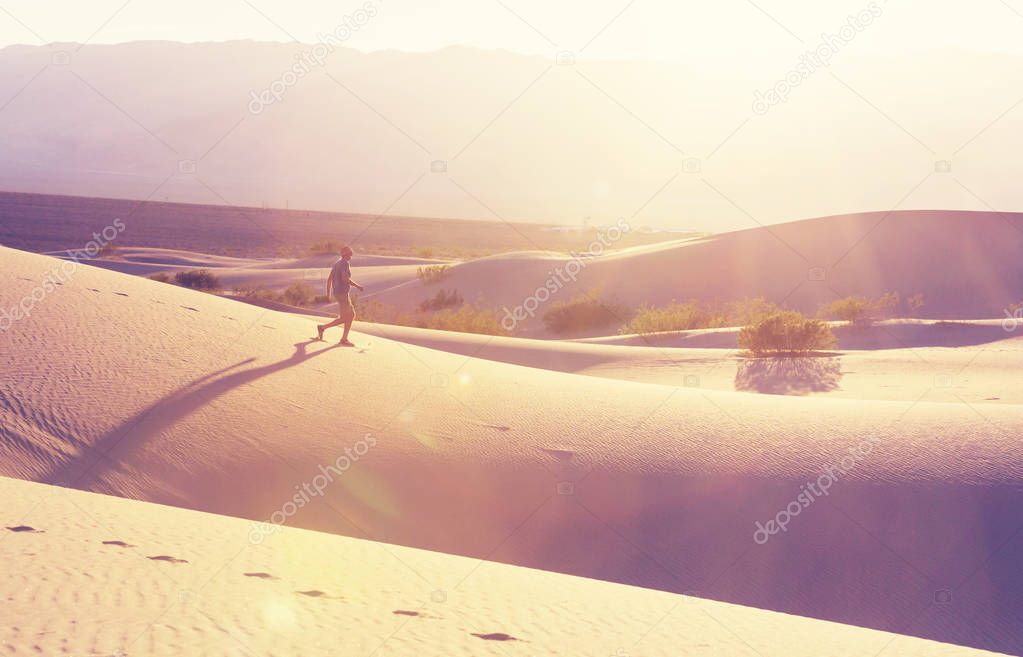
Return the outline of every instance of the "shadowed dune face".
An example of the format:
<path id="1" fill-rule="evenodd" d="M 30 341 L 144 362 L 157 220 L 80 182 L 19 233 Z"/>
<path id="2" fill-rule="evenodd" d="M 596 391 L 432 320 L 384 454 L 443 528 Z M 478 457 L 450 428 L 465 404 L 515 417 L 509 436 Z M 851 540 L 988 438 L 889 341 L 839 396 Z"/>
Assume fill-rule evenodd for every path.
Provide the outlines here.
<path id="1" fill-rule="evenodd" d="M 340 536 L 283 528 L 257 547 L 248 546 L 250 523 L 242 520 L 0 477 L 0 528 L 27 517 L 40 528 L 0 529 L 7 571 L 0 581 L 5 623 L 0 624 L 0 640 L 10 651 L 43 654 L 243 654 L 252 656 L 365 654 L 387 651 L 393 654 L 456 657 L 509 654 L 619 655 L 625 653 L 664 657 L 713 651 L 726 655 L 754 653 L 763 657 L 875 657 L 881 653 L 912 657 L 980 657 L 992 653 L 715 601 Z M 230 619 L 230 636 L 225 636 L 225 619 Z M 485 642 L 499 642 L 490 651 Z"/>
<path id="2" fill-rule="evenodd" d="M 479 360 L 358 334 L 356 350 L 309 343 L 313 322 L 94 268 L 81 268 L 63 285 L 45 294 L 0 336 L 0 474 L 44 481 L 253 519 L 250 541 L 269 540 L 281 523 L 675 591 L 1014 653 L 1023 647 L 1019 562 L 1023 555 L 1023 452 L 1017 435 L 1023 419 L 1019 405 L 977 407 L 959 403 L 824 400 L 730 393 L 597 379 Z M 0 309 L 31 297 L 56 260 L 3 249 L 0 255 L 9 283 L 0 292 Z M 804 507 L 798 501 L 809 482 L 822 487 L 829 488 Z M 752 372 L 750 385 L 766 385 L 775 374 Z"/>

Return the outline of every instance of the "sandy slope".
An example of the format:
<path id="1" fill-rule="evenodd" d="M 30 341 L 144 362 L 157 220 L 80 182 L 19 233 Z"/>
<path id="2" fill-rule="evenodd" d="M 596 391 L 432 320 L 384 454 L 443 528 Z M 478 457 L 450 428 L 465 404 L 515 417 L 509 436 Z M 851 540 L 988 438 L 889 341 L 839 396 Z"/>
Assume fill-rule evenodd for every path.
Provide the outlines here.
<path id="1" fill-rule="evenodd" d="M 519 327 L 536 333 L 542 330 L 541 316 L 550 302 L 546 292 L 536 292 L 547 285 L 556 290 L 550 299 L 562 301 L 594 289 L 628 307 L 693 298 L 715 303 L 759 296 L 807 312 L 814 312 L 821 303 L 849 295 L 877 296 L 893 290 L 907 297 L 921 292 L 925 296 L 924 318 L 1002 317 L 1006 305 L 1020 300 L 1023 266 L 1018 255 L 1023 249 L 1023 216 L 992 213 L 920 212 L 873 213 L 820 218 L 721 234 L 711 237 L 614 251 L 597 244 L 593 252 L 602 254 L 573 263 L 568 256 L 531 252 L 488 257 L 459 264 L 439 287 L 454 288 L 466 299 L 482 297 L 497 307 L 517 308 L 534 295 L 543 303 Z M 382 301 L 405 307 L 425 296 L 420 283 L 413 281 L 375 295 Z"/>
<path id="2" fill-rule="evenodd" d="M 865 329 L 837 330 L 840 344 L 889 345 L 887 349 L 844 349 L 814 358 L 745 358 L 735 344 L 735 331 L 698 331 L 665 339 L 636 336 L 600 340 L 558 341 L 462 334 L 407 327 L 358 323 L 358 329 L 368 334 L 458 354 L 519 365 L 617 379 L 705 389 L 796 395 L 821 395 L 852 399 L 1023 404 L 1023 389 L 1016 383 L 1023 364 L 1023 336 L 1013 338 L 996 322 L 946 326 L 929 322 L 890 324 Z M 715 348 L 671 347 L 692 342 L 722 345 Z M 967 343 L 955 348 L 926 345 Z"/>
<path id="3" fill-rule="evenodd" d="M 875 657 L 880 654 L 936 657 L 992 654 L 923 640 L 705 600 L 390 545 L 286 528 L 255 545 L 249 540 L 250 522 L 1 478 L 0 550 L 7 572 L 0 585 L 4 605 L 0 639 L 5 654 L 255 656 L 266 655 L 703 655 L 828 655 Z"/>
<path id="4" fill-rule="evenodd" d="M 308 341 L 313 321 L 85 266 L 33 304 L 31 315 L 0 335 L 0 473 L 255 519 L 279 518 L 294 525 L 679 592 L 689 590 L 706 597 L 1008 652 L 1023 649 L 1022 594 L 1023 450 L 1017 437 L 1023 418 L 1019 405 L 860 401 L 752 395 L 601 379 L 482 360 L 363 335 L 354 350 Z M 841 465 L 849 450 L 869 439 L 875 446 L 829 490 L 763 545 L 754 540 L 755 523 L 774 517 L 799 494 L 802 485 Z M 51 258 L 3 249 L 0 309 L 18 304 L 60 263 Z M 318 488 L 300 509 L 287 506 L 308 484 Z M 340 468 L 327 486 L 323 467 Z"/>
<path id="5" fill-rule="evenodd" d="M 337 258 L 333 254 L 294 259 L 280 258 L 240 258 L 161 248 L 120 247 L 111 255 L 90 259 L 89 264 L 109 270 L 141 276 L 148 276 L 160 272 L 172 275 L 180 271 L 208 269 L 220 279 L 225 289 L 258 288 L 280 290 L 296 283 L 306 283 L 320 295 L 328 272 Z M 372 291 L 385 289 L 416 279 L 419 266 L 443 264 L 448 261 L 394 256 L 358 255 L 353 260 L 353 266 L 360 269 L 356 280 Z M 66 257 L 64 252 L 56 252 L 51 255 Z"/>

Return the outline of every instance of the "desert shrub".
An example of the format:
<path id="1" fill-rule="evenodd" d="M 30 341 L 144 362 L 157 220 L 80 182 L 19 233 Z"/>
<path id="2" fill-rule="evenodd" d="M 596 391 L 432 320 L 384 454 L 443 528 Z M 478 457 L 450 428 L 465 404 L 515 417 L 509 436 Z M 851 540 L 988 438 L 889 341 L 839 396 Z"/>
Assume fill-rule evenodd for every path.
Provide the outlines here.
<path id="1" fill-rule="evenodd" d="M 819 308 L 818 316 L 824 319 L 831 319 L 845 321 L 858 325 L 868 325 L 877 320 L 897 316 L 901 301 L 899 292 L 888 292 L 873 301 L 862 296 L 851 296 L 824 304 Z M 923 305 L 923 296 L 919 294 L 907 300 L 907 307 L 915 310 Z"/>
<path id="2" fill-rule="evenodd" d="M 158 273 L 151 274 L 148 278 L 155 281 L 165 283 L 171 283 L 172 279 L 170 275 L 164 272 L 156 272 Z"/>
<path id="3" fill-rule="evenodd" d="M 325 296 L 315 294 L 312 287 L 308 284 L 303 282 L 298 282 L 290 286 L 282 292 L 257 286 L 242 287 L 235 290 L 235 293 L 248 299 L 281 303 L 299 307 L 309 307 L 329 301 Z"/>
<path id="4" fill-rule="evenodd" d="M 873 318 L 890 318 L 896 316 L 900 303 L 900 296 L 898 292 L 887 292 L 871 304 L 870 313 Z"/>
<path id="5" fill-rule="evenodd" d="M 437 265 L 421 266 L 417 268 L 417 276 L 424 285 L 427 285 L 441 281 L 448 275 L 450 266 L 445 264 L 443 265 Z"/>
<path id="6" fill-rule="evenodd" d="M 423 247 L 416 250 L 415 254 L 417 257 L 424 258 L 428 259 L 434 257 L 434 252 L 432 248 L 427 247 Z"/>
<path id="7" fill-rule="evenodd" d="M 326 240 L 322 241 L 316 242 L 309 247 L 308 251 L 310 255 L 337 255 L 344 244 L 333 240 Z"/>
<path id="8" fill-rule="evenodd" d="M 786 353 L 803 354 L 813 351 L 833 348 L 837 343 L 831 328 L 821 320 L 808 318 L 795 311 L 782 311 L 763 318 L 755 323 L 741 328 L 738 338 L 739 346 L 755 355 L 761 355 L 767 353 Z"/>
<path id="9" fill-rule="evenodd" d="M 623 334 L 649 334 L 668 331 L 678 331 L 705 327 L 707 320 L 707 314 L 701 309 L 696 301 L 680 303 L 674 301 L 666 306 L 657 307 L 644 304 L 637 311 L 630 321 L 619 330 Z"/>
<path id="10" fill-rule="evenodd" d="M 479 308 L 465 303 L 458 308 L 447 308 L 434 312 L 402 312 L 393 307 L 374 300 L 362 300 L 357 297 L 353 299 L 358 319 L 365 322 L 408 326 L 441 330 L 494 335 L 508 335 L 508 331 L 502 328 L 498 315 L 493 311 Z"/>
<path id="11" fill-rule="evenodd" d="M 924 296 L 922 293 L 918 293 L 906 299 L 906 305 L 907 311 L 911 314 L 916 314 L 925 304 Z"/>
<path id="12" fill-rule="evenodd" d="M 248 299 L 269 301 L 278 302 L 282 302 L 282 295 L 276 291 L 265 288 L 253 286 L 243 286 L 235 290 L 236 294 Z"/>
<path id="13" fill-rule="evenodd" d="M 845 298 L 835 300 L 829 303 L 823 304 L 818 311 L 818 316 L 824 319 L 845 321 L 856 324 L 862 324 L 869 320 L 870 301 L 865 297 L 859 296 L 850 296 Z"/>
<path id="14" fill-rule="evenodd" d="M 564 302 L 555 302 L 542 318 L 547 330 L 560 334 L 604 328 L 622 322 L 627 311 L 619 305 L 603 299 L 596 291 L 592 291 Z"/>
<path id="15" fill-rule="evenodd" d="M 456 290 L 452 289 L 450 293 L 441 288 L 434 297 L 425 300 L 419 304 L 419 311 L 426 312 L 437 311 L 463 305 L 463 299 Z"/>
<path id="16" fill-rule="evenodd" d="M 401 324 L 398 320 L 402 314 L 397 309 L 392 306 L 386 305 L 376 300 L 364 300 L 357 294 L 352 294 L 351 298 L 359 320 L 372 323 L 395 324 Z M 412 325 L 406 323 L 402 325 Z"/>
<path id="17" fill-rule="evenodd" d="M 496 313 L 490 310 L 477 308 L 469 304 L 465 304 L 456 309 L 449 308 L 430 314 L 421 314 L 419 318 L 424 318 L 420 326 L 433 329 L 460 332 L 493 335 L 508 335 L 507 331 L 502 327 L 500 319 Z"/>
<path id="18" fill-rule="evenodd" d="M 285 303 L 290 305 L 302 307 L 310 305 L 316 296 L 314 290 L 309 284 L 302 282 L 298 282 L 291 285 L 283 292 L 282 297 Z"/>
<path id="19" fill-rule="evenodd" d="M 654 333 L 731 326 L 743 326 L 752 324 L 762 318 L 783 310 L 780 306 L 761 297 L 744 299 L 721 305 L 703 305 L 698 301 L 694 300 L 684 303 L 673 301 L 668 305 L 659 307 L 644 305 L 640 307 L 630 321 L 621 329 L 622 333 L 650 334 Z"/>
<path id="20" fill-rule="evenodd" d="M 217 290 L 221 289 L 221 283 L 218 277 L 208 270 L 204 269 L 200 270 L 191 270 L 176 273 L 174 277 L 175 283 L 180 286 L 198 290 Z"/>
<path id="21" fill-rule="evenodd" d="M 107 242 L 100 248 L 97 255 L 101 257 L 108 257 L 116 254 L 117 248 L 113 243 Z"/>

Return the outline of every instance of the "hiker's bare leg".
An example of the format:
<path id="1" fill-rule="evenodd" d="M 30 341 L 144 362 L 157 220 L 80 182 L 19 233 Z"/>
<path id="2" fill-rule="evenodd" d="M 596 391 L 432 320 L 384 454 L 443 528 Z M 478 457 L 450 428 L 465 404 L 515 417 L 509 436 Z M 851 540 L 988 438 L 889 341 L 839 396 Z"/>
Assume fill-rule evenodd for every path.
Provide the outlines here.
<path id="1" fill-rule="evenodd" d="M 318 333 L 321 340 L 323 339 L 323 333 L 328 329 L 342 324 L 346 322 L 346 318 L 345 317 L 348 312 L 349 305 L 339 300 L 338 303 L 339 309 L 337 318 L 326 324 L 317 326 Z M 348 326 L 350 326 L 350 320 L 349 320 L 345 330 L 345 335 L 347 338 Z"/>
<path id="2" fill-rule="evenodd" d="M 343 335 L 340 341 L 341 344 L 351 344 L 348 338 L 350 330 L 355 318 L 355 310 L 349 298 L 339 299 L 339 316 L 338 323 L 344 323 L 344 328 Z"/>
<path id="3" fill-rule="evenodd" d="M 326 330 L 342 324 L 345 321 L 340 317 L 327 324 L 321 325 L 317 325 L 318 337 L 321 340 L 323 340 L 323 335 Z"/>

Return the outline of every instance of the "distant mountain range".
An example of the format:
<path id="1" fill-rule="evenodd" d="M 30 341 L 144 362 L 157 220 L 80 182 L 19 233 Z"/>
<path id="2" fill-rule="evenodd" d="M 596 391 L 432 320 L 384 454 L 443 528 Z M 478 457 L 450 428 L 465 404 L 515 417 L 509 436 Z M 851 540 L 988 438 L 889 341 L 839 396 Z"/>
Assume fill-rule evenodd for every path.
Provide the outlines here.
<path id="1" fill-rule="evenodd" d="M 220 43 L 135 42 L 117 45 L 10 46 L 0 51 L 0 190 L 411 215 L 572 224 L 608 223 L 622 216 L 639 225 L 718 232 L 848 211 L 926 208 L 1011 210 L 1023 206 L 1018 180 L 1023 116 L 1015 95 L 1023 85 L 1021 58 L 945 51 L 889 60 L 841 56 L 792 90 L 787 101 L 760 115 L 753 110 L 754 92 L 772 87 L 785 70 L 756 79 L 714 73 L 695 61 L 684 64 L 549 61 L 541 57 L 454 47 L 431 53 L 363 52 L 341 48 L 315 59 L 312 45 L 236 41 Z"/>

